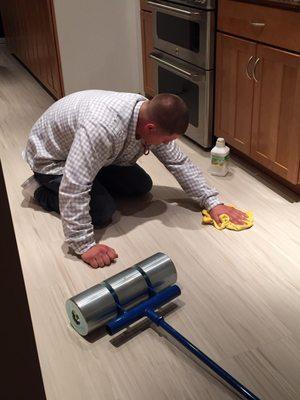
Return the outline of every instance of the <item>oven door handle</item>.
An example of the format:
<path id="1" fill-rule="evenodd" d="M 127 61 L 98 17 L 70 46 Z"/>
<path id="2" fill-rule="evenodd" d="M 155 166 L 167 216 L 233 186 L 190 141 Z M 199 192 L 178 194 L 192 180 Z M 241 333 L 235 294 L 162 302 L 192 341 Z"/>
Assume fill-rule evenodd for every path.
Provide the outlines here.
<path id="1" fill-rule="evenodd" d="M 173 11 L 178 13 L 187 15 L 191 16 L 195 16 L 200 15 L 200 12 L 193 12 L 186 10 L 170 6 L 166 5 L 151 1 L 147 1 L 147 3 L 148 5 L 163 9 Z"/>
<path id="2" fill-rule="evenodd" d="M 154 60 L 175 70 L 182 73 L 190 78 L 195 78 L 199 77 L 199 75 L 194 73 L 192 73 L 186 70 L 168 62 L 152 54 L 150 54 L 149 57 Z"/>

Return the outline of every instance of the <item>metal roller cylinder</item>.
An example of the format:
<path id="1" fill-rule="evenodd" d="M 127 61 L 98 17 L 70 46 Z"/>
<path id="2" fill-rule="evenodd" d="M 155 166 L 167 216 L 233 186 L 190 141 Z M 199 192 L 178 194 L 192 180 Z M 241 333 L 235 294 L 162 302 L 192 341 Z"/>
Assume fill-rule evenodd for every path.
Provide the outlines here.
<path id="1" fill-rule="evenodd" d="M 151 286 L 157 293 L 176 283 L 177 275 L 175 266 L 170 258 L 165 254 L 161 253 L 157 253 L 125 270 L 71 298 L 66 303 L 66 309 L 71 324 L 76 331 L 83 336 L 87 335 L 96 329 L 104 325 L 109 321 L 117 317 L 120 305 L 124 309 L 128 310 L 146 300 L 150 297 L 149 287 Z"/>
<path id="2" fill-rule="evenodd" d="M 92 287 L 66 301 L 66 309 L 70 322 L 73 327 L 80 335 L 84 336 L 101 326 L 118 315 L 116 303 L 112 294 L 103 283 L 101 283 Z"/>
<path id="3" fill-rule="evenodd" d="M 176 283 L 177 279 L 177 274 L 175 266 L 171 259 L 167 255 L 163 253 L 157 253 L 152 256 L 146 259 L 141 262 L 134 265 L 133 268 L 137 268 L 142 270 L 149 280 L 151 285 L 155 291 L 159 292 L 168 287 Z"/>

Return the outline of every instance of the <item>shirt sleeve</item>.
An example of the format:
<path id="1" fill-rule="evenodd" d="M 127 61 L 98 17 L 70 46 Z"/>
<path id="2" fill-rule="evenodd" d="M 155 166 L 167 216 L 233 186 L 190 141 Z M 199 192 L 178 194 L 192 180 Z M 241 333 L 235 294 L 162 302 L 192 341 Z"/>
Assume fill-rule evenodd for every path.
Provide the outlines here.
<path id="1" fill-rule="evenodd" d="M 219 204 L 222 204 L 218 197 L 218 192 L 213 188 L 208 186 L 201 170 L 195 165 L 191 161 L 179 148 L 175 141 L 173 141 L 166 144 L 156 146 L 151 149 L 154 154 L 174 176 L 182 188 L 187 194 L 189 196 L 200 204 L 200 206 L 209 210 Z"/>
<path id="2" fill-rule="evenodd" d="M 73 142 L 66 161 L 64 172 L 59 191 L 59 202 L 60 210 L 65 237 L 68 244 L 77 254 L 81 254 L 85 252 L 95 244 L 94 231 L 90 214 L 90 193 L 94 179 L 100 169 L 104 166 L 106 161 L 110 156 L 112 152 L 113 141 L 109 133 L 105 127 L 97 127 L 91 126 L 82 126 L 76 131 Z"/>

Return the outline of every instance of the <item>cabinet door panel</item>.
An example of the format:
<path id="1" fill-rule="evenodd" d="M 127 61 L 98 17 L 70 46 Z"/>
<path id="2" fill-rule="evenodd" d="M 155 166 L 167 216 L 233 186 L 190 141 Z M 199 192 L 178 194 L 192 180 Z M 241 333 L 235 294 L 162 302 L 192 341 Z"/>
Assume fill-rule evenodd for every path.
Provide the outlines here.
<path id="1" fill-rule="evenodd" d="M 56 33 L 54 8 L 53 7 L 53 0 L 11 0 L 8 2 L 4 2 L 1 11 L 3 18 L 4 25 L 10 51 L 18 57 L 26 66 L 55 97 L 59 98 L 63 96 L 63 81 L 60 66 L 60 60 L 58 44 Z"/>
<path id="2" fill-rule="evenodd" d="M 154 44 L 153 43 L 153 17 L 152 12 L 141 10 L 141 19 L 142 41 L 143 63 L 144 89 L 146 95 L 153 96 L 155 95 L 154 70 L 154 66 L 153 61 L 149 58 L 149 54 L 153 51 Z"/>
<path id="3" fill-rule="evenodd" d="M 216 77 L 216 99 L 215 122 L 215 135 L 219 137 L 224 137 L 227 142 L 246 154 L 250 154 L 251 128 L 252 119 L 253 97 L 254 81 L 251 75 L 251 70 L 255 58 L 256 48 L 256 44 L 249 41 L 218 33 L 217 36 L 217 54 Z"/>
<path id="4" fill-rule="evenodd" d="M 299 111 L 300 103 L 300 55 L 295 54 L 273 48 L 268 46 L 258 45 L 257 54 L 257 66 L 255 74 L 258 81 L 255 85 L 254 96 L 253 129 L 252 133 L 251 154 L 253 158 L 269 169 L 291 182 L 296 184 L 298 179 L 299 165 L 299 149 L 300 145 L 299 138 L 300 115 Z"/>

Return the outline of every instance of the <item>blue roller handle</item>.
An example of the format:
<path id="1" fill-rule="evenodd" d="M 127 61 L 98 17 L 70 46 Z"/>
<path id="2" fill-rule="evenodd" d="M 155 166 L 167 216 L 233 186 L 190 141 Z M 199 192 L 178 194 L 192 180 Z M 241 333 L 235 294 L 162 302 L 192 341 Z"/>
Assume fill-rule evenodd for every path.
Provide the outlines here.
<path id="1" fill-rule="evenodd" d="M 198 358 L 212 370 L 232 387 L 240 394 L 246 399 L 253 400 L 261 400 L 222 368 L 206 355 L 199 349 L 176 330 L 165 321 L 163 317 L 156 313 L 155 311 L 148 309 L 144 314 L 150 319 L 158 326 L 159 326 L 167 332 Z"/>
<path id="2" fill-rule="evenodd" d="M 199 349 L 176 330 L 165 321 L 157 312 L 153 311 L 180 295 L 181 291 L 177 285 L 173 285 L 159 293 L 155 294 L 148 300 L 128 311 L 125 311 L 115 319 L 109 322 L 106 326 L 108 333 L 112 335 L 123 329 L 132 323 L 146 316 L 158 326 L 162 328 L 211 369 L 216 374 L 240 395 L 247 400 L 260 400 L 260 399 L 217 364 Z"/>

